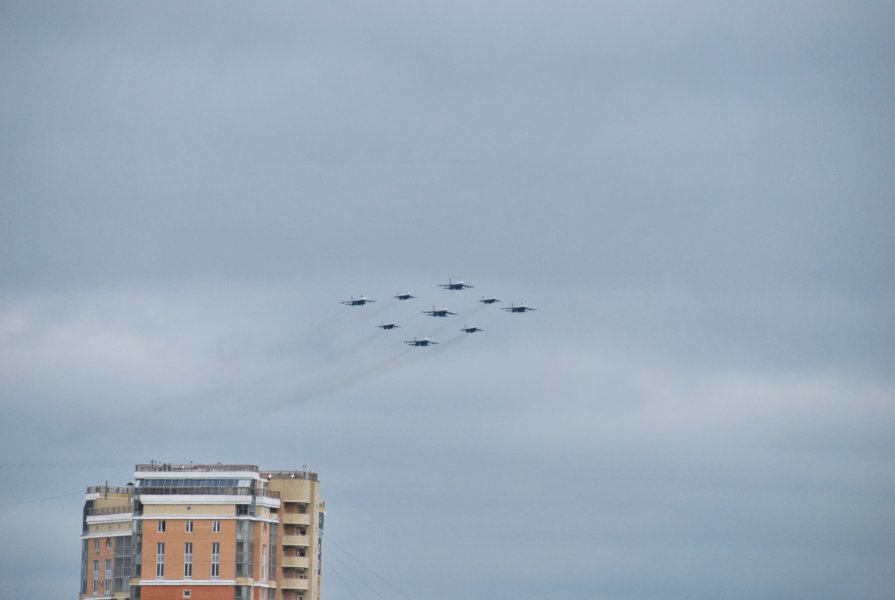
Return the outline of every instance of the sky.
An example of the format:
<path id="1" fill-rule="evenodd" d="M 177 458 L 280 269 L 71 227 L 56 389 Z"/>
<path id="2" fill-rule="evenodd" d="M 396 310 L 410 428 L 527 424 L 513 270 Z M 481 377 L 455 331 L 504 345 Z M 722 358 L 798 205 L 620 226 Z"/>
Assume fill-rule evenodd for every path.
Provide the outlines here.
<path id="1" fill-rule="evenodd" d="M 895 10 L 891 3 L 826 1 L 360 2 L 5 2 L 0 5 L 0 545 L 3 597 L 75 598 L 78 591 L 81 510 L 87 485 L 127 483 L 139 462 L 226 462 L 318 471 L 327 505 L 323 598 L 431 599 L 888 598 L 895 596 L 895 117 Z M 459 313 L 443 320 L 421 314 L 435 305 Z M 339 304 L 362 294 L 378 301 L 363 308 Z M 427 336 L 440 345 L 414 349 L 401 342 Z M 439 289 L 450 278 L 475 286 L 460 292 Z M 538 308 L 524 315 L 501 311 L 512 302 Z M 503 302 L 488 307 L 476 301 L 492 294 Z"/>

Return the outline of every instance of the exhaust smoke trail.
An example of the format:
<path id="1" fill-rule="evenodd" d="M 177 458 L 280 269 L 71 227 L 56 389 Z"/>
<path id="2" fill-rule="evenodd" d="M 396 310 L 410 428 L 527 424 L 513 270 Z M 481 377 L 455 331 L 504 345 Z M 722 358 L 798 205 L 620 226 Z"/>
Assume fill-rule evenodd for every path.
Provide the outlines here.
<path id="1" fill-rule="evenodd" d="M 451 328 L 459 328 L 458 322 L 474 316 L 486 308 L 483 303 L 458 314 L 459 319 L 447 318 L 427 335 L 439 344 L 427 349 L 405 347 L 384 357 L 374 357 L 369 351 L 379 338 L 385 343 L 398 343 L 398 336 L 375 328 L 380 316 L 398 306 L 399 302 L 384 302 L 372 309 L 368 307 L 336 307 L 306 329 L 302 338 L 314 340 L 315 346 L 309 350 L 293 342 L 275 357 L 275 365 L 255 374 L 234 373 L 230 381 L 169 397 L 161 402 L 172 407 L 188 404 L 193 408 L 208 406 L 242 409 L 248 401 L 261 409 L 280 410 L 319 399 L 357 385 L 377 376 L 384 375 L 429 357 L 440 355 L 459 343 L 470 334 L 456 333 L 444 341 L 435 338 Z M 148 414 L 158 410 L 158 402 L 142 408 Z M 297 367 L 295 357 L 303 353 L 309 358 Z"/>
<path id="2" fill-rule="evenodd" d="M 407 360 L 411 348 L 405 348 L 400 352 L 379 361 L 346 371 L 323 374 L 307 382 L 288 386 L 304 388 L 296 391 L 289 390 L 280 394 L 281 398 L 263 403 L 274 411 L 306 403 L 357 385 L 374 377 L 384 375 L 411 363 L 414 359 Z"/>

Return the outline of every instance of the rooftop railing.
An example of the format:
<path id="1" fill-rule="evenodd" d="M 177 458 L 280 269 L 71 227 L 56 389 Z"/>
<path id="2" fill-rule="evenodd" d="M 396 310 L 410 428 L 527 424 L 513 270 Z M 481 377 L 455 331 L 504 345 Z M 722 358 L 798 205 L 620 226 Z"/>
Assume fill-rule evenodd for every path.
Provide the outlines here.
<path id="1" fill-rule="evenodd" d="M 318 474 L 310 471 L 264 471 L 260 473 L 262 477 L 268 479 L 301 479 L 313 481 L 318 481 Z"/>
<path id="2" fill-rule="evenodd" d="M 103 493 L 126 494 L 130 494 L 133 488 L 129 486 L 111 486 L 103 485 L 101 486 L 90 486 L 86 489 L 88 494 L 93 493 Z"/>
<path id="3" fill-rule="evenodd" d="M 150 463 L 148 464 L 137 464 L 134 469 L 138 472 L 199 472 L 203 471 L 214 472 L 258 472 L 259 469 L 257 465 L 240 464 L 203 464 L 155 463 Z"/>
<path id="4" fill-rule="evenodd" d="M 178 486 L 174 487 L 162 486 L 141 486 L 136 488 L 137 496 L 146 495 L 224 495 L 251 496 L 253 492 L 252 488 L 248 487 L 186 487 Z M 270 490 L 254 490 L 255 496 L 269 497 L 279 499 L 280 493 Z"/>
<path id="5" fill-rule="evenodd" d="M 132 505 L 128 504 L 129 505 L 121 505 L 106 507 L 88 509 L 87 516 L 95 516 L 125 513 L 129 513 L 133 511 Z"/>

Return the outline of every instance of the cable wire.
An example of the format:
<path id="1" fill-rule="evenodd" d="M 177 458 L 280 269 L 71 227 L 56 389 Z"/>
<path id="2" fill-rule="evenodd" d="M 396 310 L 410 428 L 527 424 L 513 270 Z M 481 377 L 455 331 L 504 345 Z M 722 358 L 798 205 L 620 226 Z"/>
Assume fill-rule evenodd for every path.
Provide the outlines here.
<path id="1" fill-rule="evenodd" d="M 341 559 L 334 555 L 329 551 L 327 546 L 324 546 L 324 552 L 329 558 L 338 562 L 353 576 L 367 587 L 374 594 L 380 599 L 385 600 L 385 597 L 381 594 L 367 581 L 356 572 L 351 566 Z"/>
<path id="2" fill-rule="evenodd" d="M 349 592 L 351 596 L 359 600 L 360 598 L 353 589 L 333 565 L 328 565 L 328 567 L 333 573 L 343 584 Z"/>
<path id="3" fill-rule="evenodd" d="M 0 502 L 0 507 L 20 505 L 38 502 L 47 501 L 84 494 L 85 493 L 80 491 L 71 493 L 48 497 L 38 498 L 30 498 L 26 500 L 7 502 Z"/>
<path id="4" fill-rule="evenodd" d="M 332 545 L 348 556 L 375 576 L 406 600 L 411 600 L 406 594 L 360 560 L 348 551 L 337 544 L 331 539 L 331 538 L 327 538 L 327 546 Z"/>

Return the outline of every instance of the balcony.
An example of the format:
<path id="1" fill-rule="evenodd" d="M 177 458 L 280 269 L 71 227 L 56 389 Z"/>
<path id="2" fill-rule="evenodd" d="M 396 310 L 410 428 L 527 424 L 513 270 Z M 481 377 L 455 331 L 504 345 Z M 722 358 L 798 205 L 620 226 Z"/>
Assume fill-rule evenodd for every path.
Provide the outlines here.
<path id="1" fill-rule="evenodd" d="M 292 557 L 282 557 L 282 568 L 309 568 L 310 566 L 308 557 L 301 557 L 296 556 Z"/>
<path id="2" fill-rule="evenodd" d="M 284 546 L 295 546 L 310 547 L 310 536 L 306 535 L 282 535 L 282 541 Z"/>
<path id="3" fill-rule="evenodd" d="M 318 481 L 318 474 L 314 472 L 303 470 L 297 471 L 265 471 L 261 473 L 263 477 L 270 479 L 300 479 L 312 481 Z"/>
<path id="4" fill-rule="evenodd" d="M 123 513 L 128 513 L 132 512 L 132 504 L 125 504 L 127 505 L 107 506 L 109 507 L 94 508 L 88 509 L 87 514 L 88 517 Z"/>
<path id="5" fill-rule="evenodd" d="M 151 463 L 149 464 L 140 464 L 136 465 L 136 472 L 258 472 L 258 466 L 245 464 L 189 464 L 167 463 Z"/>
<path id="6" fill-rule="evenodd" d="M 311 525 L 311 515 L 308 513 L 282 513 L 282 520 L 284 524 L 305 525 Z"/>
<path id="7" fill-rule="evenodd" d="M 103 493 L 122 494 L 129 495 L 133 492 L 133 487 L 127 486 L 111 486 L 104 485 L 100 486 L 90 486 L 86 489 L 88 494 L 99 493 Z"/>
<path id="8" fill-rule="evenodd" d="M 212 487 L 200 486 L 196 487 L 190 486 L 141 486 L 135 489 L 137 496 L 154 495 L 216 495 L 239 496 L 250 496 L 254 495 L 262 497 L 268 497 L 276 499 L 280 498 L 279 492 L 268 490 L 254 490 L 249 487 Z"/>
<path id="9" fill-rule="evenodd" d="M 308 590 L 308 579 L 290 579 L 282 579 L 280 587 L 284 590 L 300 590 L 304 591 Z"/>

